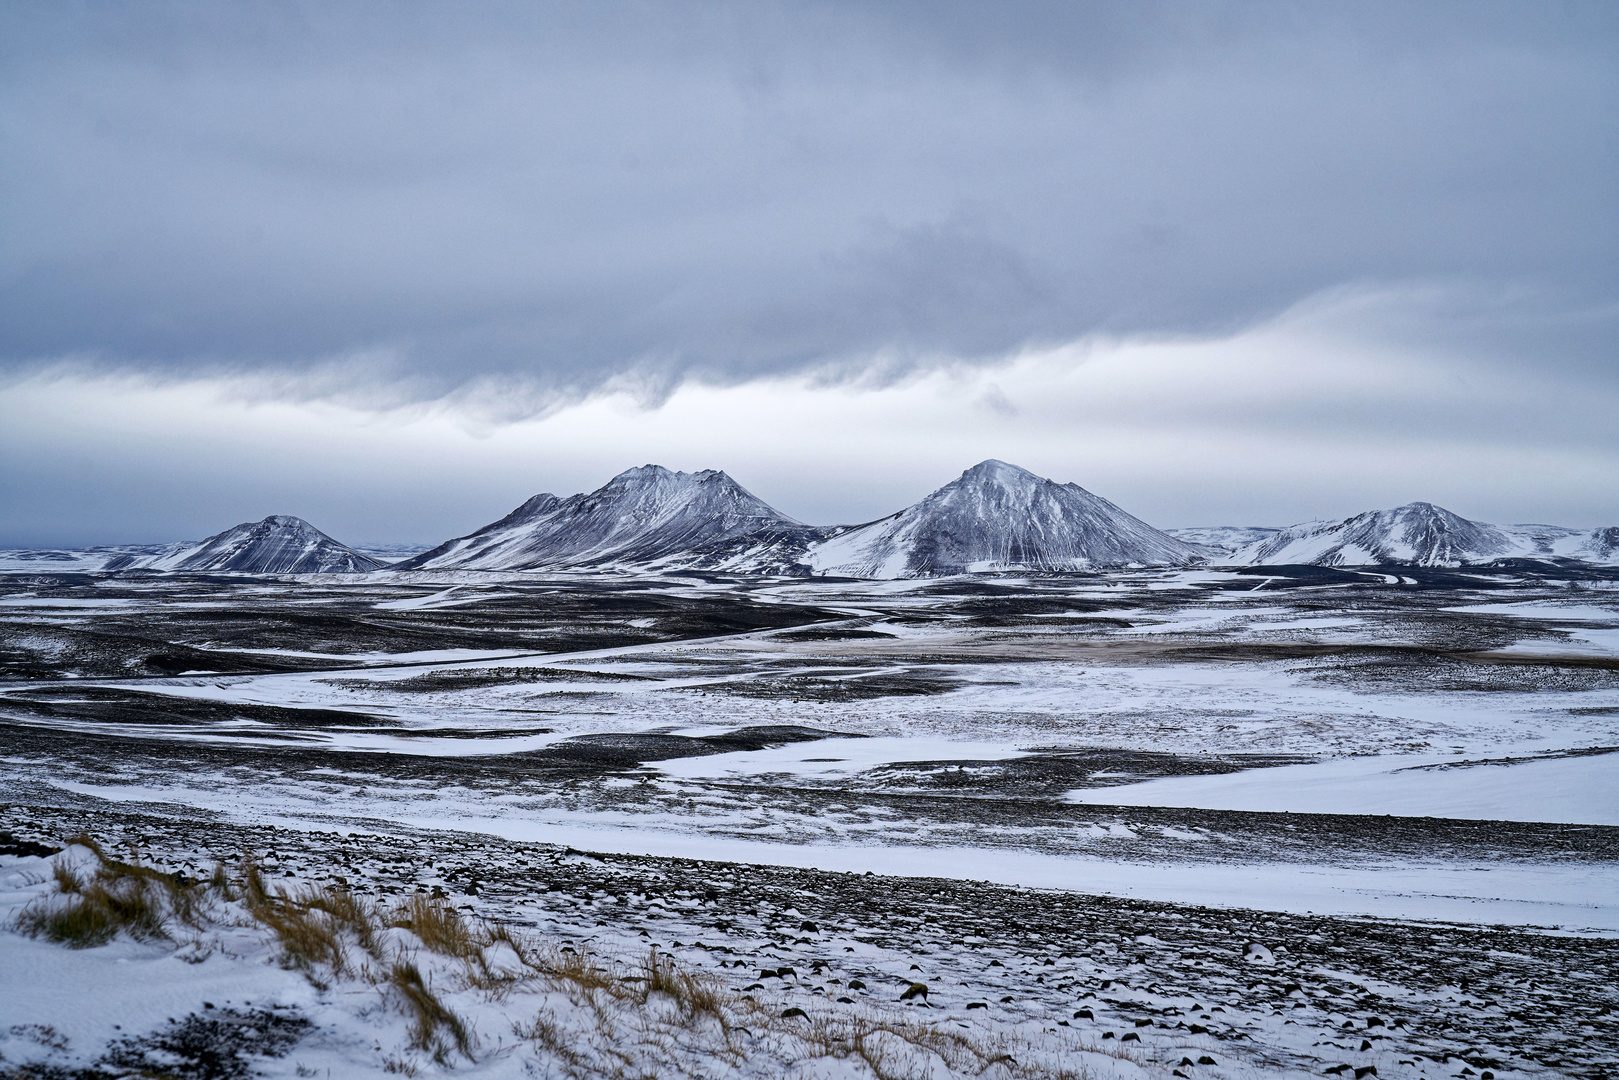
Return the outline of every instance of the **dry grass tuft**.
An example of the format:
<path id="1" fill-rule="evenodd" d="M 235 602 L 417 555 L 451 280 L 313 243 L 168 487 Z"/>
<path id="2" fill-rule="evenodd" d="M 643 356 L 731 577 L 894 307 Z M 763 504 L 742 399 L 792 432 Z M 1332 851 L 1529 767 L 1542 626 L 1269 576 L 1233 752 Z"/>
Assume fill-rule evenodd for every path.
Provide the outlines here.
<path id="1" fill-rule="evenodd" d="M 60 894 L 79 894 L 83 887 L 83 882 L 78 876 L 73 869 L 60 860 L 54 860 L 52 864 L 52 873 Z"/>
<path id="2" fill-rule="evenodd" d="M 349 940 L 375 960 L 383 959 L 377 936 L 381 923 L 377 910 L 343 888 L 306 885 L 290 891 L 267 885 L 256 863 L 245 859 L 239 867 L 239 898 L 256 921 L 273 931 L 281 948 L 283 966 L 304 972 L 316 985 L 323 985 L 318 974 L 323 967 L 336 976 L 352 974 Z"/>
<path id="3" fill-rule="evenodd" d="M 735 999 L 716 982 L 678 967 L 667 956 L 661 957 L 654 947 L 642 961 L 643 992 L 639 1003 L 644 1004 L 655 994 L 663 994 L 674 1001 L 682 1017 L 689 1020 L 701 1017 L 712 1017 L 725 1030 L 730 1030 L 729 1014 L 735 1007 Z"/>
<path id="4" fill-rule="evenodd" d="M 547 1051 L 576 1074 L 588 1069 L 588 1060 L 579 1051 L 579 1044 L 566 1029 L 559 1024 L 551 1010 L 543 1008 L 529 1024 L 513 1023 L 512 1030 L 517 1037 L 534 1043 Z"/>
<path id="5" fill-rule="evenodd" d="M 18 916 L 15 925 L 21 932 L 75 948 L 95 947 L 106 944 L 122 932 L 138 940 L 168 939 L 170 924 L 177 922 L 201 928 L 208 898 L 206 885 L 135 862 L 111 858 L 95 840 L 82 834 L 67 843 L 87 849 L 94 855 L 97 864 L 86 880 L 61 858 L 54 862 L 52 872 L 58 894 L 31 905 Z"/>
<path id="6" fill-rule="evenodd" d="M 410 1034 L 412 1048 L 430 1052 L 437 1063 L 448 1066 L 452 1048 L 472 1061 L 475 1040 L 460 1017 L 443 1004 L 426 983 L 415 963 L 401 961 L 391 967 L 387 979 L 404 1001 L 411 1020 Z"/>
<path id="7" fill-rule="evenodd" d="M 319 967 L 325 966 L 335 975 L 347 974 L 350 969 L 347 945 L 338 922 L 325 912 L 311 907 L 289 903 L 270 903 L 254 911 L 255 918 L 275 934 L 282 951 L 281 959 L 283 966 L 304 972 L 308 976 L 313 976 Z"/>
<path id="8" fill-rule="evenodd" d="M 138 940 L 166 938 L 165 915 L 158 898 L 144 882 L 134 881 L 104 885 L 100 883 L 87 884 L 65 903 L 29 907 L 19 917 L 17 927 L 25 933 L 75 948 L 95 947 L 108 943 L 121 931 Z"/>
<path id="9" fill-rule="evenodd" d="M 620 977 L 598 964 L 593 957 L 570 950 L 560 950 L 554 947 L 536 947 L 530 944 L 527 963 L 550 987 L 577 997 L 592 998 L 600 994 L 616 1000 L 634 996 L 634 992 Z"/>
<path id="10" fill-rule="evenodd" d="M 484 944 L 454 909 L 442 901 L 437 901 L 418 895 L 413 895 L 398 906 L 388 919 L 389 925 L 409 930 L 431 951 L 458 959 L 471 960 L 478 956 Z"/>

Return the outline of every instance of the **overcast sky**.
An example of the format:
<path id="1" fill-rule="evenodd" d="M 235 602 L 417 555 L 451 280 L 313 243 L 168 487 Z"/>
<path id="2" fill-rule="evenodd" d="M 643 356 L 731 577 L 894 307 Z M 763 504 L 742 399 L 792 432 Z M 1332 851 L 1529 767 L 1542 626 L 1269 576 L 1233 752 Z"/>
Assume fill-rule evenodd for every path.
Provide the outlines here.
<path id="1" fill-rule="evenodd" d="M 1619 7 L 1610 2 L 1320 3 L 637 3 L 0 4 L 0 545 L 188 539 L 273 512 L 299 514 L 343 540 L 432 542 L 482 525 L 536 492 L 590 489 L 631 464 L 723 468 L 783 511 L 817 523 L 864 520 L 903 507 L 983 457 L 999 457 L 1096 491 L 1156 524 L 1289 523 L 1427 498 L 1481 520 L 1619 524 Z"/>

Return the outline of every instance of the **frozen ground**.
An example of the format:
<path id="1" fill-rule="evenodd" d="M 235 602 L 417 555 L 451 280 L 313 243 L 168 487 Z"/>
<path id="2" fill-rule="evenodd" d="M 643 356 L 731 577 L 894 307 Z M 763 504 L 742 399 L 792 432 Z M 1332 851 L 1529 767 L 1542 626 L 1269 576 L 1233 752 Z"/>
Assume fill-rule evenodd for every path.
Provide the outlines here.
<path id="1" fill-rule="evenodd" d="M 19 853 L 9 861 L 13 910 L 50 886 L 29 842 L 55 847 L 82 829 L 193 866 L 255 854 L 302 881 L 343 879 L 377 898 L 437 889 L 458 906 L 630 962 L 650 938 L 685 965 L 746 986 L 729 964 L 795 968 L 793 978 L 762 981 L 786 1009 L 892 1008 L 919 965 L 938 1015 L 988 1038 L 1042 1039 L 1095 1074 L 1319 1074 L 1330 1066 L 1395 1075 L 1609 1075 L 1619 1064 L 1612 1012 L 1619 941 L 1619 580 L 1546 571 L 1364 573 L 1261 569 L 872 583 L 387 572 L 302 579 L 0 574 L 0 802 Z M 76 954 L 8 932 L 0 947 L 46 980 L 58 965 L 175 967 L 170 946 L 126 942 Z M 111 1040 L 125 991 L 90 994 L 97 1023 L 39 1059 L 88 1065 Z M 275 1000 L 320 1026 L 363 1023 L 277 967 Z M 323 1042 L 253 1066 L 364 1071 L 382 1062 Z M 0 1027 L 48 1024 L 61 999 L 0 989 Z M 490 1052 L 457 1071 L 553 1068 L 531 1045 Z M 269 978 L 244 944 L 224 976 L 225 954 L 185 969 L 228 981 Z M 470 997 L 460 1003 L 487 1035 L 511 1018 Z M 838 1003 L 850 979 L 885 988 Z M 1126 1023 L 1150 1023 L 1116 1055 Z M 23 1059 L 14 1035 L 0 1065 Z M 759 1076 L 784 1066 L 761 1051 Z"/>

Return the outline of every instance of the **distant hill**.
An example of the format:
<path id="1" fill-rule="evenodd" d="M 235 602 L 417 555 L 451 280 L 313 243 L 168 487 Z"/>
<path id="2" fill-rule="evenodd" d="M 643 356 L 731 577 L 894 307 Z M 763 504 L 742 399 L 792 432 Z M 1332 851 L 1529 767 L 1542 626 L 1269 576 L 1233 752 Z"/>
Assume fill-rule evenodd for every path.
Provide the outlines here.
<path id="1" fill-rule="evenodd" d="M 154 556 L 129 555 L 112 558 L 101 568 L 106 570 L 135 569 L 200 572 L 217 571 L 260 573 L 357 573 L 377 569 L 385 565 L 342 544 L 296 516 L 273 515 L 257 522 L 243 523 L 197 543 L 175 545 Z"/>
<path id="2" fill-rule="evenodd" d="M 1337 522 L 1319 521 L 1296 525 L 1239 548 L 1220 562 L 1255 565 L 1310 564 L 1327 566 L 1400 565 L 1453 567 L 1485 564 L 1508 558 L 1565 558 L 1600 563 L 1619 562 L 1619 528 L 1580 530 L 1548 525 L 1497 525 L 1469 520 L 1428 502 L 1415 502 L 1396 508 L 1365 512 Z"/>
<path id="3" fill-rule="evenodd" d="M 1281 531 L 1278 527 L 1252 526 L 1213 526 L 1207 527 L 1174 528 L 1163 530 L 1168 534 L 1186 543 L 1210 549 L 1213 552 L 1228 553 L 1245 546 L 1265 540 Z"/>
<path id="4" fill-rule="evenodd" d="M 1068 571 L 1106 567 L 1180 565 L 1201 560 L 1207 552 L 1154 528 L 1075 484 L 1060 484 L 1004 462 L 987 459 L 917 503 L 889 517 L 841 531 L 810 546 L 804 559 L 814 573 L 879 578 L 934 576 L 989 570 Z"/>
<path id="5" fill-rule="evenodd" d="M 682 566 L 723 561 L 726 547 L 741 539 L 785 536 L 795 549 L 820 532 L 779 513 L 721 471 L 676 472 L 653 464 L 625 471 L 594 492 L 561 498 L 551 494 L 536 495 L 499 521 L 397 564 L 398 568 L 513 570 L 549 568 L 627 566 L 639 567 Z M 751 545 L 744 543 L 734 554 L 743 555 Z"/>

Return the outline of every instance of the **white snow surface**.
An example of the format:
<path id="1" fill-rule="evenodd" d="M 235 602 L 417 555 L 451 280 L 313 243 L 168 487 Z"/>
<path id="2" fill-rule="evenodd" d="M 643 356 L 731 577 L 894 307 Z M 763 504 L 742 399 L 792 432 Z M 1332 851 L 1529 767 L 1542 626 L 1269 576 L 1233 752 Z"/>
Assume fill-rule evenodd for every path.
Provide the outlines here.
<path id="1" fill-rule="evenodd" d="M 1576 754 L 1525 757 L 1411 756 L 1360 757 L 1218 775 L 1169 777 L 1116 787 L 1074 791 L 1069 798 L 1075 803 L 1132 806 L 1165 806 L 1221 810 L 1321 814 L 1377 815 L 1600 825 L 1619 826 L 1619 752 Z"/>

